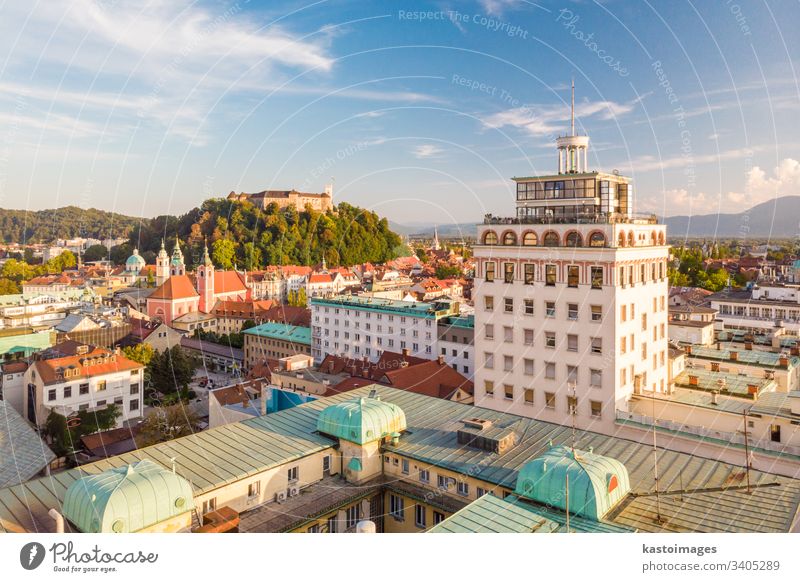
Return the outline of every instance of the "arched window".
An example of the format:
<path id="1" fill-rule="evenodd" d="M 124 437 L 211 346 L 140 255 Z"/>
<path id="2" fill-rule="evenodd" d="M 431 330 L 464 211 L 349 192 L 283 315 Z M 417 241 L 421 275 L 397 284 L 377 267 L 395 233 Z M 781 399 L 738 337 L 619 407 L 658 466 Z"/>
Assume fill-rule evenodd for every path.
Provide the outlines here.
<path id="1" fill-rule="evenodd" d="M 591 234 L 589 241 L 589 246 L 594 247 L 603 247 L 606 243 L 606 239 L 604 234 L 600 232 L 595 232 Z"/>
<path id="2" fill-rule="evenodd" d="M 663 232 L 659 233 L 659 243 L 660 245 L 664 245 L 665 243 L 665 236 Z"/>
<path id="3" fill-rule="evenodd" d="M 626 245 L 626 237 L 624 232 L 620 232 L 618 238 L 618 246 L 621 247 L 625 247 Z"/>
<path id="4" fill-rule="evenodd" d="M 582 236 L 577 231 L 573 231 L 567 234 L 566 241 L 566 246 L 571 247 L 580 247 L 583 245 Z"/>
<path id="5" fill-rule="evenodd" d="M 489 230 L 484 234 L 483 245 L 496 245 L 498 241 L 497 234 L 493 231 Z"/>
<path id="6" fill-rule="evenodd" d="M 651 243 L 654 247 L 657 243 L 657 236 L 655 231 L 654 230 L 651 234 Z"/>
<path id="7" fill-rule="evenodd" d="M 628 246 L 635 246 L 635 241 L 634 234 L 632 231 L 628 233 Z"/>
<path id="8" fill-rule="evenodd" d="M 512 246 L 517 244 L 517 237 L 515 233 L 511 231 L 506 231 L 503 235 L 503 245 L 508 246 Z"/>
<path id="9" fill-rule="evenodd" d="M 555 232 L 549 231 L 544 237 L 543 241 L 543 245 L 547 247 L 556 247 L 560 245 L 559 235 Z"/>
<path id="10" fill-rule="evenodd" d="M 538 238 L 535 232 L 529 231 L 523 235 L 523 240 L 522 242 L 523 246 L 536 246 L 538 243 Z"/>

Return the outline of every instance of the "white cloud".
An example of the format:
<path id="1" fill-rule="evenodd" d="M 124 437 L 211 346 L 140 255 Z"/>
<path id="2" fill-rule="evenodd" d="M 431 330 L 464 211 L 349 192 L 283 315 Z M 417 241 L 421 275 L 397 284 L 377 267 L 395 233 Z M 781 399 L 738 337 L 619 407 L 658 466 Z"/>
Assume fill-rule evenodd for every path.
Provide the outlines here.
<path id="1" fill-rule="evenodd" d="M 791 195 L 800 195 L 800 161 L 792 158 L 784 158 L 773 170 L 773 175 L 769 176 L 761 167 L 755 166 L 748 171 L 746 185 L 746 193 L 741 196 L 741 202 L 749 201 L 751 206 L 776 197 Z"/>
<path id="2" fill-rule="evenodd" d="M 491 15 L 501 15 L 506 9 L 518 6 L 522 3 L 520 0 L 480 0 L 480 4 L 487 13 Z"/>
<path id="3" fill-rule="evenodd" d="M 431 144 L 423 144 L 415 147 L 412 153 L 416 158 L 421 159 L 426 159 L 438 157 L 443 151 L 442 149 L 435 145 Z"/>
<path id="4" fill-rule="evenodd" d="M 571 112 L 569 105 L 533 105 L 514 108 L 499 112 L 480 119 L 487 127 L 495 129 L 508 126 L 516 127 L 536 136 L 564 133 L 568 129 Z M 605 120 L 616 119 L 632 111 L 641 98 L 638 98 L 628 102 L 622 103 L 604 100 L 591 102 L 586 101 L 576 104 L 575 113 L 577 126 L 578 120 L 593 117 Z"/>

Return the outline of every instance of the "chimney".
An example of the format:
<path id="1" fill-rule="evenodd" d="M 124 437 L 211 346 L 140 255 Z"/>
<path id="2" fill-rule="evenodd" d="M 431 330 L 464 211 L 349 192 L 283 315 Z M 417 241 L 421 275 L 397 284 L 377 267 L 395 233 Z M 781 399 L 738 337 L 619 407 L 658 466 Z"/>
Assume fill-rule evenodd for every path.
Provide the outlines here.
<path id="1" fill-rule="evenodd" d="M 691 345 L 687 345 L 686 347 L 685 345 L 685 352 L 687 355 L 691 355 L 692 353 L 692 347 Z"/>
<path id="2" fill-rule="evenodd" d="M 745 350 L 747 350 L 749 351 L 753 349 L 753 345 L 752 342 L 747 341 L 746 343 L 745 341 Z"/>
<path id="3" fill-rule="evenodd" d="M 738 361 L 738 352 L 734 351 L 731 351 L 730 354 L 730 360 L 733 361 Z"/>
<path id="4" fill-rule="evenodd" d="M 789 362 L 789 361 L 788 357 L 786 353 L 781 353 L 779 359 L 779 363 L 780 367 L 787 368 L 788 368 Z"/>
<path id="5" fill-rule="evenodd" d="M 401 352 L 403 356 L 407 356 L 406 357 L 410 355 L 409 349 L 407 348 L 402 348 Z"/>
<path id="6" fill-rule="evenodd" d="M 444 365 L 445 363 L 445 359 L 444 355 L 439 354 L 437 358 L 437 361 L 439 365 Z"/>
<path id="7" fill-rule="evenodd" d="M 755 384 L 748 384 L 748 394 L 752 396 L 754 400 L 756 400 L 758 396 L 758 386 Z"/>
<path id="8" fill-rule="evenodd" d="M 717 405 L 718 403 L 718 391 L 714 390 L 716 391 L 712 391 L 712 404 Z"/>
<path id="9" fill-rule="evenodd" d="M 698 376 L 694 375 L 689 375 L 689 382 L 690 386 L 698 386 L 699 384 L 699 380 Z"/>

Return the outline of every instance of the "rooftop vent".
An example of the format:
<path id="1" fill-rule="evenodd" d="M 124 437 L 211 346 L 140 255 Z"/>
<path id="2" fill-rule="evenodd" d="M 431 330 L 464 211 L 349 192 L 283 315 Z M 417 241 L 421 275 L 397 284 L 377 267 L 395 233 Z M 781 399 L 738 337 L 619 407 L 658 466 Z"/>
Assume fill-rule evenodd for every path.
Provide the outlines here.
<path id="1" fill-rule="evenodd" d="M 506 426 L 494 426 L 492 421 L 476 418 L 463 420 L 463 428 L 457 430 L 457 439 L 459 444 L 502 455 L 519 443 L 519 436 L 514 423 Z"/>

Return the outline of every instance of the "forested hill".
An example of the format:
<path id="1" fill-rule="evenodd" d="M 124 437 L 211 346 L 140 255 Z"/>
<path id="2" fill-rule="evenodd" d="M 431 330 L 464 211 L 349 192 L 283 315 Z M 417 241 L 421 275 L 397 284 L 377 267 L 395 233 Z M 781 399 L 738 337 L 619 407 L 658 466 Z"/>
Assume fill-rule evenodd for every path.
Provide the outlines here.
<path id="1" fill-rule="evenodd" d="M 128 236 L 139 223 L 141 219 L 95 209 L 83 209 L 72 205 L 58 209 L 35 211 L 0 209 L 0 237 L 4 242 L 47 243 L 59 238 L 70 238 L 79 237 L 103 239 L 108 238 L 123 238 Z"/>
<path id="2" fill-rule="evenodd" d="M 159 249 L 162 238 L 167 237 L 167 251 L 172 252 L 176 233 L 180 239 L 186 263 L 191 266 L 199 261 L 205 239 L 217 268 L 229 269 L 234 267 L 255 270 L 268 265 L 314 265 L 320 263 L 324 256 L 329 266 L 350 265 L 366 262 L 384 262 L 408 251 L 399 236 L 390 230 L 387 220 L 370 211 L 363 210 L 343 202 L 337 205 L 336 212 L 322 213 L 309 209 L 300 213 L 293 208 L 280 210 L 274 203 L 263 210 L 249 202 L 224 199 L 211 199 L 182 216 L 162 216 L 143 221 L 130 235 L 130 247 L 137 246 L 148 262 Z"/>

